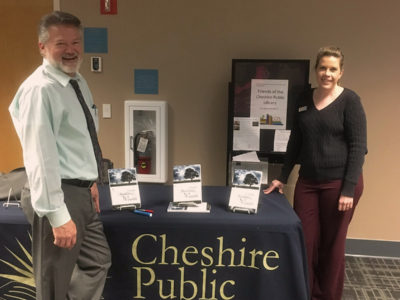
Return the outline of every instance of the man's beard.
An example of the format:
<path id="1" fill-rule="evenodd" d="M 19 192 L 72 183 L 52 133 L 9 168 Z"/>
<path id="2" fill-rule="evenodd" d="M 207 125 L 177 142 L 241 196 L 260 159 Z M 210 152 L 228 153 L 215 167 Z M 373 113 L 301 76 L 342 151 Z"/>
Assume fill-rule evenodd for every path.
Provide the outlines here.
<path id="1" fill-rule="evenodd" d="M 78 72 L 80 68 L 81 64 L 83 60 L 82 57 L 78 57 L 78 59 L 76 63 L 72 65 L 67 65 L 62 63 L 64 62 L 49 60 L 50 64 L 54 67 L 65 73 L 70 74 L 74 74 Z"/>

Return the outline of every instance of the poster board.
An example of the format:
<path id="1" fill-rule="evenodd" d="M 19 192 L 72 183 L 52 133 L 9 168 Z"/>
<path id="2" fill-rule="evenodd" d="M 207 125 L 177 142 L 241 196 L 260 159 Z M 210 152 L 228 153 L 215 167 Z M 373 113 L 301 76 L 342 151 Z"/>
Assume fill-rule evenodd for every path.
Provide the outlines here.
<path id="1" fill-rule="evenodd" d="M 274 152 L 274 140 L 276 130 L 291 130 L 293 125 L 293 119 L 295 106 L 298 98 L 306 91 L 310 89 L 309 78 L 309 74 L 310 60 L 293 60 L 289 59 L 281 60 L 257 59 L 232 59 L 232 80 L 229 86 L 228 137 L 228 153 L 227 157 L 228 161 L 227 167 L 231 161 L 233 156 L 252 150 L 256 151 L 260 160 L 267 160 L 270 162 L 282 162 L 285 152 Z M 242 144 L 234 142 L 234 134 L 238 127 L 238 123 L 242 120 L 250 119 L 255 125 L 254 118 L 258 118 L 260 122 L 259 136 L 249 138 L 249 143 L 255 139 L 259 139 L 259 145 L 251 149 L 245 146 L 241 149 Z M 271 106 L 266 108 L 259 104 L 257 98 L 264 98 L 266 99 L 263 103 L 273 103 L 276 115 L 267 111 Z M 283 101 L 270 101 L 268 100 L 276 98 Z M 260 111 L 259 115 L 254 115 L 256 111 Z"/>

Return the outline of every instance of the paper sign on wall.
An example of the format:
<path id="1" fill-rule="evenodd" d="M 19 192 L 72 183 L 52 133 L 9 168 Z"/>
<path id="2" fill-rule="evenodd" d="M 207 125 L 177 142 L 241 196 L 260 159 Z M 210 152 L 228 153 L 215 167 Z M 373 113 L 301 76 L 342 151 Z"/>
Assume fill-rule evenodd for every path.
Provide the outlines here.
<path id="1" fill-rule="evenodd" d="M 84 29 L 84 52 L 87 53 L 107 53 L 108 51 L 108 35 L 107 28 L 101 28 L 87 27 L 85 28 Z"/>
<path id="2" fill-rule="evenodd" d="M 134 72 L 134 86 L 135 94 L 158 94 L 158 70 L 154 69 L 135 69 Z"/>

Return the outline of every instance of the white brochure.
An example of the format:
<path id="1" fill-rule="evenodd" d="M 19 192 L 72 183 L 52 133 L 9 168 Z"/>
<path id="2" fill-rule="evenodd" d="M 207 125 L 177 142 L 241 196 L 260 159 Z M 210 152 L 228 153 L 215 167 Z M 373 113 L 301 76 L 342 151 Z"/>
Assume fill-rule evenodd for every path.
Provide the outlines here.
<path id="1" fill-rule="evenodd" d="M 194 164 L 192 165 L 186 165 L 174 166 L 173 171 L 173 202 L 182 203 L 191 203 L 189 202 L 198 203 L 202 203 L 202 193 L 201 172 L 201 168 L 200 164 Z"/>
<path id="2" fill-rule="evenodd" d="M 250 150 L 259 151 L 260 147 L 260 123 L 258 118 L 240 118 L 236 117 L 238 118 L 234 118 L 233 131 L 233 150 L 237 150 L 250 151 Z"/>
<path id="3" fill-rule="evenodd" d="M 229 209 L 235 212 L 256 213 L 258 208 L 259 197 L 261 184 L 262 172 L 260 171 L 252 171 L 239 169 L 235 169 L 234 172 L 230 197 L 229 202 Z"/>
<path id="4" fill-rule="evenodd" d="M 124 167 L 120 169 L 109 169 L 108 171 L 110 191 L 112 207 L 115 209 L 135 209 L 140 208 L 141 204 L 139 189 L 136 173 L 136 168 L 125 169 Z"/>
<path id="5" fill-rule="evenodd" d="M 275 130 L 274 141 L 274 151 L 277 152 L 286 152 L 288 141 L 290 137 L 291 131 L 292 130 Z"/>

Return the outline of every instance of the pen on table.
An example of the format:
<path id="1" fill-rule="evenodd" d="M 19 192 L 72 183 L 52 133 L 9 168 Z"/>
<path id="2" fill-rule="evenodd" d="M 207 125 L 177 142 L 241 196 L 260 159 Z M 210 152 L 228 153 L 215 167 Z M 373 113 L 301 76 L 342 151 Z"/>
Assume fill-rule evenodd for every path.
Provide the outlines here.
<path id="1" fill-rule="evenodd" d="M 133 210 L 132 212 L 137 214 L 146 216 L 151 217 L 152 217 L 152 213 L 144 211 L 138 210 Z"/>
<path id="2" fill-rule="evenodd" d="M 154 213 L 154 211 L 149 209 L 138 209 L 138 210 L 150 213 Z"/>

